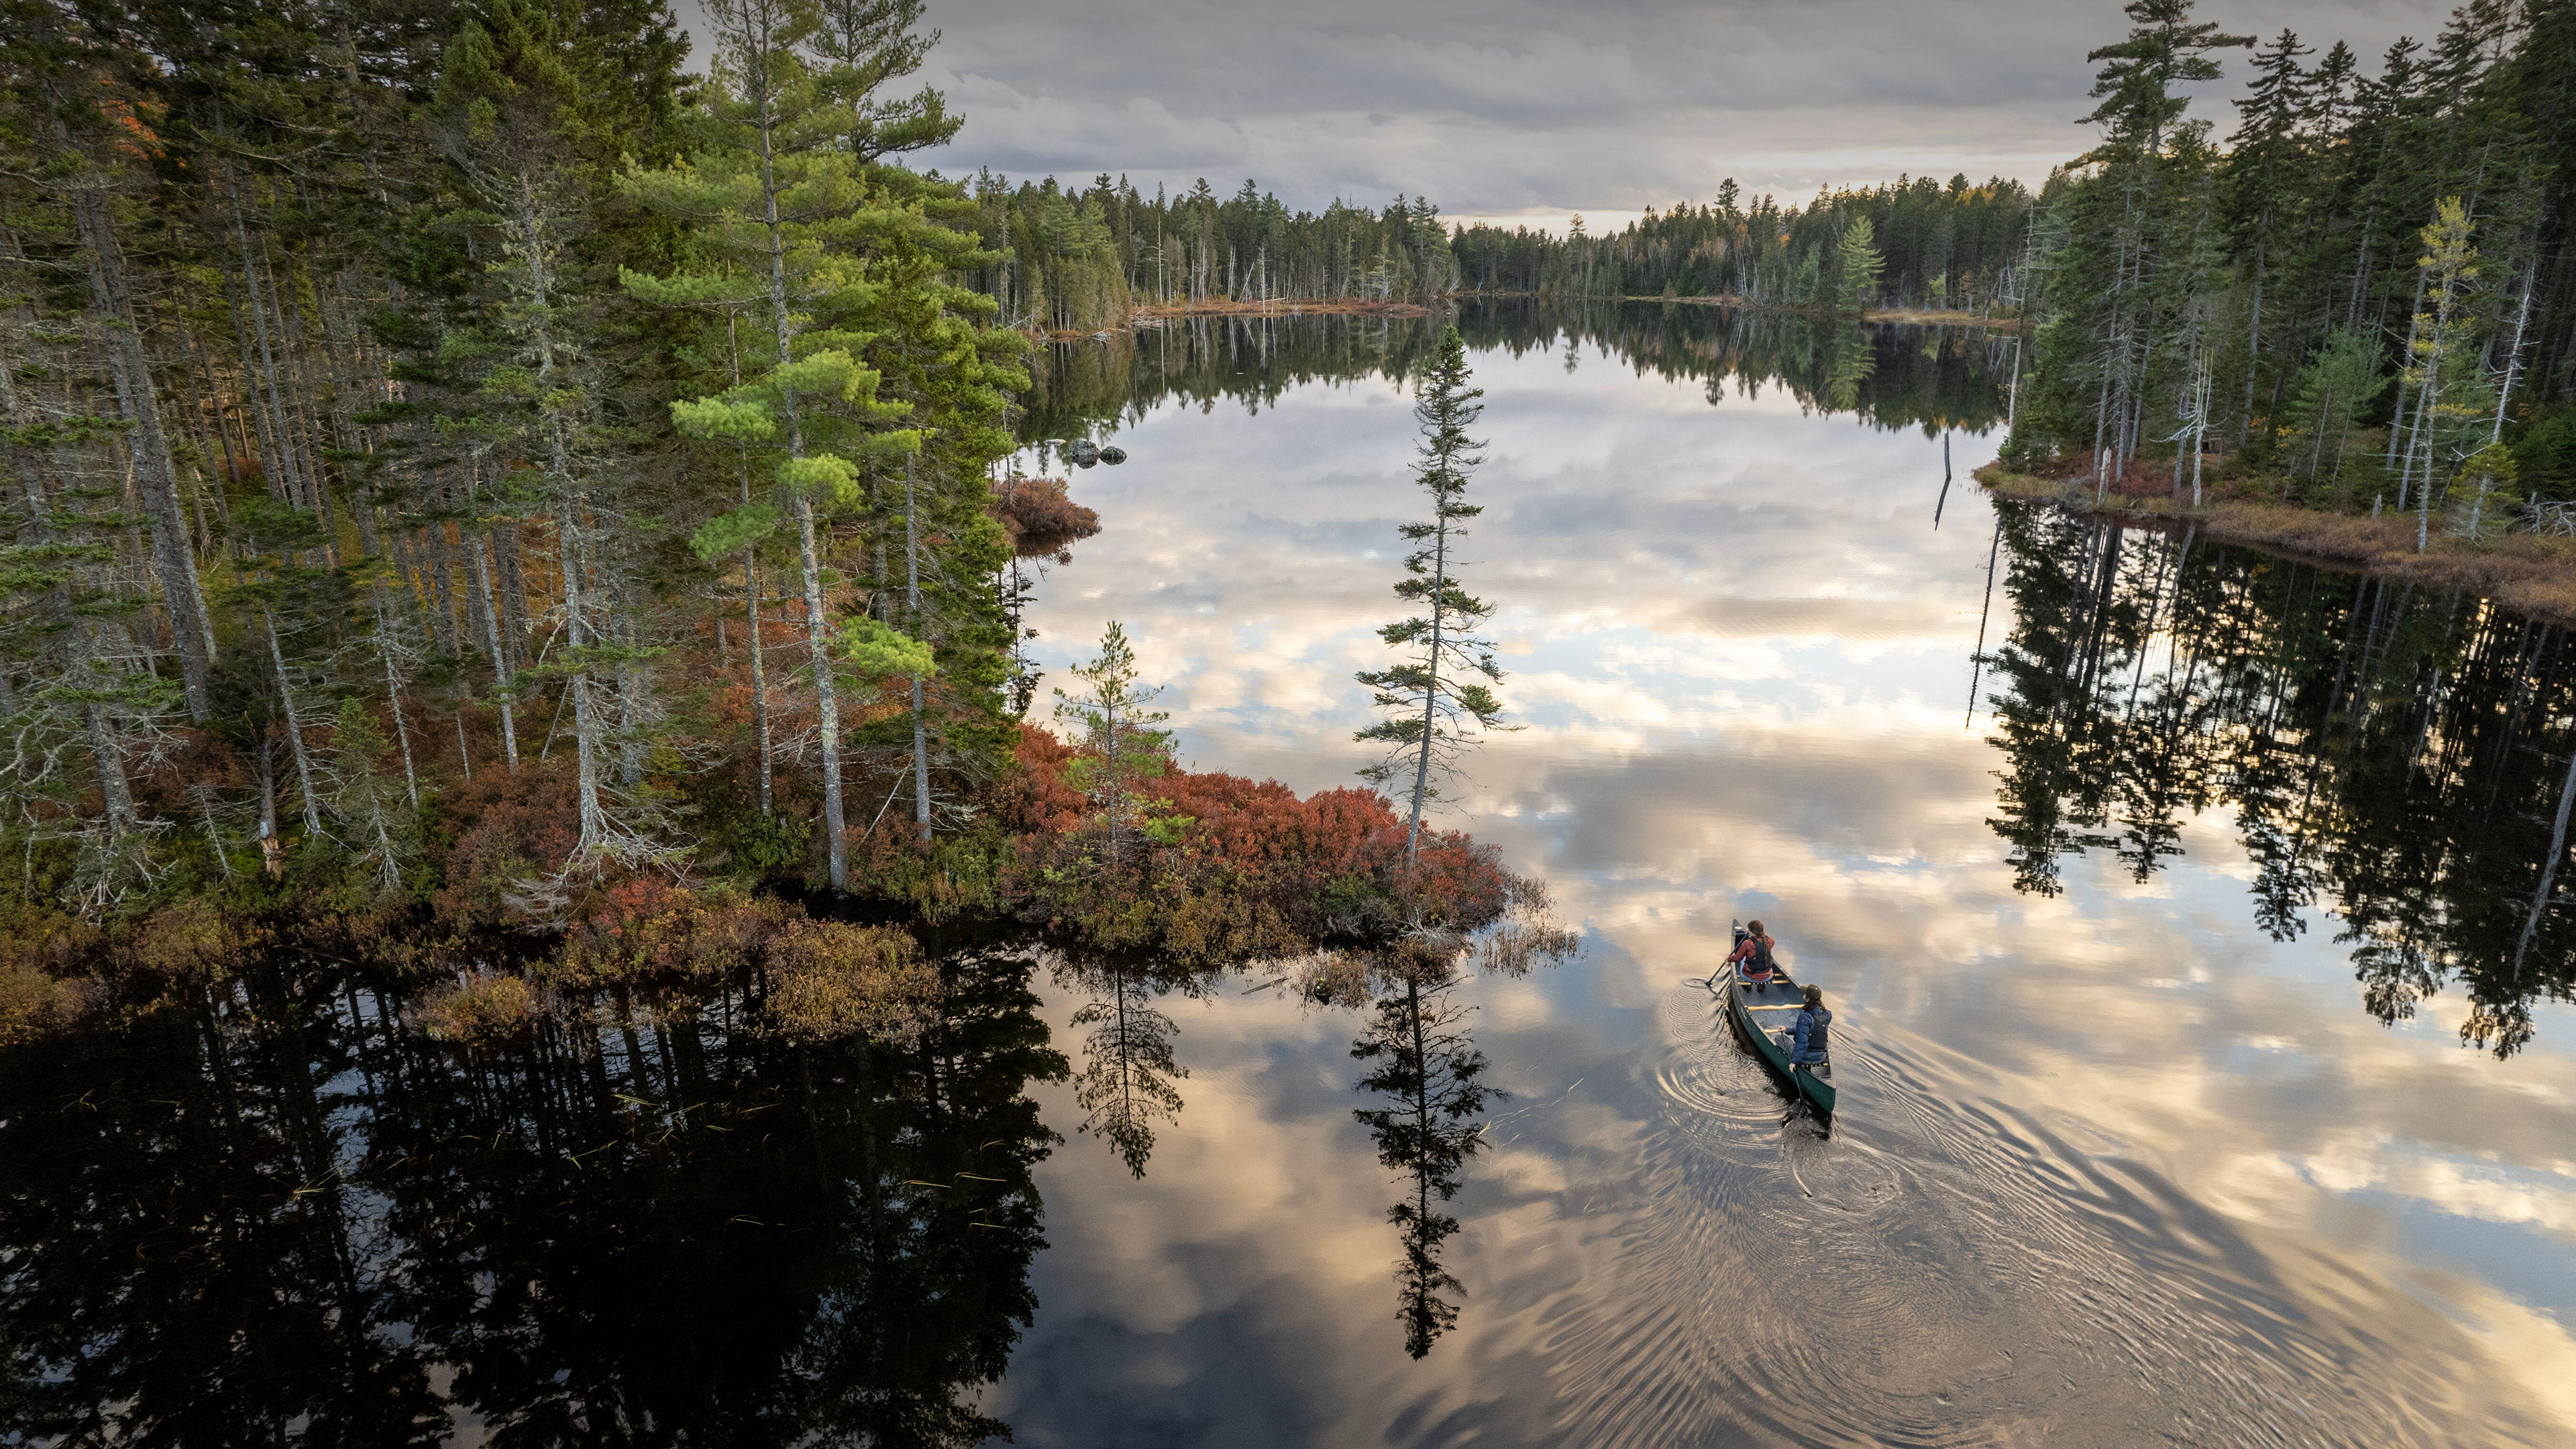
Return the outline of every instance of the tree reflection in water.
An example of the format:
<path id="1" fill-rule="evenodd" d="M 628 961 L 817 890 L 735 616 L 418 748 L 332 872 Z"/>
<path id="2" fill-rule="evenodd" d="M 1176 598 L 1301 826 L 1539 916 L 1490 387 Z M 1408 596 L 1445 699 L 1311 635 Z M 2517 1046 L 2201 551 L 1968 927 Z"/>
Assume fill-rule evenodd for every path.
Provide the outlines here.
<path id="1" fill-rule="evenodd" d="M 1107 1140 L 1137 1179 L 1142 1179 L 1156 1140 L 1154 1123 L 1175 1121 L 1184 1102 L 1173 1080 L 1189 1075 L 1175 1060 L 1173 1044 L 1178 1026 L 1152 1002 L 1175 988 L 1192 997 L 1204 995 L 1212 976 L 1168 971 L 1110 958 L 1066 958 L 1055 968 L 1058 982 L 1086 993 L 1090 999 L 1072 1017 L 1073 1025 L 1091 1028 L 1083 1043 L 1083 1061 L 1073 1077 L 1077 1104 L 1087 1113 L 1078 1130 Z"/>
<path id="2" fill-rule="evenodd" d="M 1702 382 L 1712 405 L 1723 405 L 1732 385 L 1748 398 L 1777 386 L 1807 409 L 1853 414 L 1876 428 L 1979 429 L 2001 422 L 2014 345 L 2009 334 L 1962 327 L 1893 327 L 1688 303 L 1548 303 L 1520 300 L 1470 300 L 1458 309 L 1455 320 L 1473 350 L 1498 349 L 1513 357 L 1592 345 L 1641 373 Z M 1023 442 L 1038 444 L 1105 432 L 1141 419 L 1175 399 L 1206 409 L 1225 399 L 1259 411 L 1298 387 L 1321 381 L 1408 380 L 1425 367 L 1447 317 L 1279 316 L 1187 317 L 1099 341 L 1061 342 L 1046 349 L 1022 425 Z"/>
<path id="3" fill-rule="evenodd" d="M 1436 966 L 1408 965 L 1387 973 L 1396 978 L 1373 1004 L 1370 1024 L 1351 1049 L 1353 1056 L 1372 1065 L 1358 1087 L 1387 1098 L 1386 1106 L 1355 1109 L 1355 1117 L 1371 1131 L 1382 1165 L 1409 1178 L 1409 1191 L 1388 1210 L 1402 1243 L 1396 1272 L 1407 1353 L 1419 1360 L 1456 1321 L 1463 1287 L 1440 1263 L 1440 1249 L 1461 1227 L 1458 1220 L 1435 1205 L 1450 1201 L 1463 1184 L 1466 1161 L 1483 1146 L 1483 1112 L 1488 1102 L 1506 1095 L 1483 1082 L 1488 1062 L 1462 1027 L 1471 1010 L 1449 998 L 1457 978 Z"/>
<path id="4" fill-rule="evenodd" d="M 2108 849 L 2142 882 L 2177 853 L 2186 817 L 2227 805 L 2255 868 L 2252 914 L 2277 941 L 2299 936 L 2307 907 L 2323 906 L 2339 923 L 2370 1011 L 2384 1023 L 2410 1018 L 2426 996 L 2457 982 L 2470 1003 L 2462 1040 L 2507 1057 L 2531 1039 L 2533 1002 L 2569 999 L 2576 980 L 2576 931 L 2556 902 L 2576 775 L 2576 673 L 2564 632 L 2457 592 L 2358 577 L 2170 532 L 2136 532 L 2041 506 L 1998 502 L 2013 620 L 2009 637 L 1982 661 L 1992 671 L 1995 741 L 2007 755 L 1993 827 L 2007 842 L 2019 890 L 2056 895 L 2063 857 Z"/>
<path id="5" fill-rule="evenodd" d="M 1875 371 L 1875 355 L 1869 332 L 1857 318 L 1844 318 L 1835 326 L 1824 367 L 1823 404 L 1828 411 L 1842 412 L 1855 410 L 1859 405 L 1862 386 Z"/>
<path id="6" fill-rule="evenodd" d="M 1044 1241 L 1032 1169 L 1054 1144 L 1024 1088 L 1066 1072 L 1034 1010 L 1027 951 L 982 948 L 949 955 L 947 1011 L 913 1048 L 806 1047 L 724 1030 L 748 1004 L 732 993 L 611 1021 L 556 1021 L 517 1046 L 460 1053 L 429 1040 L 361 981 L 292 984 L 272 967 L 256 992 L 145 1020 L 128 1037 L 40 1043 L 0 1060 L 0 1438 L 66 1442 L 430 1444 L 478 1424 L 498 1443 L 973 1444 L 1005 1429 L 973 1407 L 1035 1311 L 1027 1268 Z"/>

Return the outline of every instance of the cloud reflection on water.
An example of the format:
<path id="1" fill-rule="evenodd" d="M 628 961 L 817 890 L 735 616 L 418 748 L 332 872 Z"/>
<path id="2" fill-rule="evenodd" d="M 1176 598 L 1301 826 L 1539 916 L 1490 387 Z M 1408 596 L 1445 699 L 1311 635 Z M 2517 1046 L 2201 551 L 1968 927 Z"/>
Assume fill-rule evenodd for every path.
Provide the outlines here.
<path id="1" fill-rule="evenodd" d="M 1035 1443 L 1169 1437 L 1271 1442 L 1608 1439 L 1614 1427 L 1742 1437 L 1708 1401 L 1784 1309 L 1777 1292 L 1682 1304 L 1643 1268 L 1747 1264 L 1721 1227 L 1739 1218 L 1806 1235 L 1822 1220 L 1778 1167 L 1789 1151 L 1813 1174 L 2034 1172 L 2050 1190 L 2082 1160 L 2116 1161 L 2155 1206 L 2123 1236 L 2081 1228 L 2086 1188 L 1977 1216 L 1964 1202 L 1885 1217 L 1887 1231 L 1944 1242 L 1885 1322 L 1934 1331 L 1915 1309 L 1958 1307 L 1964 1347 L 1853 1361 L 1884 1421 L 2061 1425 L 2052 1442 L 2115 1442 L 2217 1382 L 2130 1341 L 2139 1333 L 2266 1361 L 2260 1392 L 2316 1395 L 2320 1416 L 2403 1442 L 2539 1441 L 2576 1420 L 2569 1300 L 2512 1267 L 2520 1254 L 2564 1258 L 2576 1233 L 2576 1081 L 2555 1007 L 2539 1044 L 2505 1066 L 2459 1052 L 2437 996 L 2424 1021 L 2386 1030 L 2363 1015 L 2330 928 L 2278 946 L 2251 927 L 2244 853 L 2219 817 L 2190 823 L 2183 860 L 2143 890 L 2103 860 L 2075 864 L 2063 897 L 2017 896 L 1991 828 L 1997 751 L 1962 725 L 1993 515 L 1964 474 L 1988 454 L 1962 436 L 1942 530 L 1930 531 L 1940 444 L 1800 411 L 1784 391 L 1726 400 L 1622 366 L 1563 367 L 1548 350 L 1476 358 L 1488 405 L 1473 585 L 1495 601 L 1517 732 L 1477 757 L 1453 818 L 1544 875 L 1591 941 L 1585 962 L 1552 979 L 1478 985 L 1478 1038 L 1518 1100 L 1499 1109 L 1494 1153 L 1472 1165 L 1452 1268 L 1468 1287 L 1461 1329 L 1422 1366 L 1405 1362 L 1387 1303 L 1386 1179 L 1349 1115 L 1353 1018 L 1264 996 L 1173 1004 L 1188 1102 L 1140 1187 L 1105 1152 L 1068 1150 L 1043 1169 L 1055 1250 L 1038 1264 L 1041 1318 L 991 1407 Z M 1055 664 L 1118 617 L 1169 695 L 1185 757 L 1312 790 L 1348 782 L 1366 712 L 1350 671 L 1378 662 L 1397 520 L 1412 511 L 1406 400 L 1382 380 L 1293 390 L 1265 410 L 1163 408 L 1128 429 L 1133 463 L 1076 481 L 1108 527 L 1052 579 L 1030 617 Z M 1846 1053 L 1904 1076 L 1864 1077 L 1834 1143 L 1784 1146 L 1762 1090 L 1677 984 L 1707 971 L 1730 916 L 1767 914 L 1796 968 L 1845 1002 Z M 1587 1332 L 1621 1345 L 1641 1409 L 1566 1380 Z M 1810 1310 L 1890 1287 L 1826 1243 Z M 2047 1147 L 1949 1115 L 1952 1098 L 2058 1125 Z M 2019 1283 L 2031 1255 L 2134 1301 L 2082 1306 L 2056 1281 Z M 2036 1331 L 2061 1386 L 1984 1359 Z M 1970 1384 L 1947 1409 L 1906 1398 L 1926 1364 Z M 2244 1326 L 2255 1301 L 2289 1317 L 2274 1340 Z M 1777 1404 L 1741 1410 L 1783 1432 Z"/>

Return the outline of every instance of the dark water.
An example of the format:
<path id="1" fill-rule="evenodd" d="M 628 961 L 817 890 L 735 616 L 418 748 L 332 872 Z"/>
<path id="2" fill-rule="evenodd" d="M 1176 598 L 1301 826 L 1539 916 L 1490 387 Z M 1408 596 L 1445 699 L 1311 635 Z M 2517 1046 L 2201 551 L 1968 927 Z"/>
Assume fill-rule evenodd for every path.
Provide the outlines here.
<path id="1" fill-rule="evenodd" d="M 802 1054 L 728 1033 L 729 1002 L 680 1003 L 467 1061 L 421 1040 L 360 982 L 322 990 L 281 969 L 206 1017 L 0 1060 L 0 1442 L 972 1444 L 1002 1429 L 1028 1444 L 2558 1444 L 2576 1428 L 2576 1061 L 2563 890 L 2576 689 L 2564 635 L 2460 598 L 1988 502 L 1964 476 L 1989 455 L 2012 345 L 1969 334 L 1751 323 L 1709 309 L 1638 307 L 1578 316 L 1486 311 L 1467 319 L 1489 405 L 1474 583 L 1495 602 L 1514 719 L 1459 786 L 1453 815 L 1548 881 L 1586 951 L 1560 969 L 1351 1010 L 1301 1005 L 1267 968 L 1202 978 L 1058 960 L 1013 943 L 942 942 L 962 1006 L 918 1051 Z M 1113 425 L 1134 461 L 1076 475 L 1107 528 L 1038 585 L 1040 662 L 1058 664 L 1122 618 L 1196 762 L 1316 788 L 1348 782 L 1408 493 L 1405 373 L 1429 337 L 1419 321 L 1308 320 L 1181 327 L 1061 356 L 1030 416 L 1033 438 Z M 1834 993 L 1842 1110 L 1830 1133 L 1792 1112 L 1695 987 L 1744 915 L 1768 920 L 1791 967 Z M 1415 1088 L 1463 1109 L 1416 1117 Z"/>

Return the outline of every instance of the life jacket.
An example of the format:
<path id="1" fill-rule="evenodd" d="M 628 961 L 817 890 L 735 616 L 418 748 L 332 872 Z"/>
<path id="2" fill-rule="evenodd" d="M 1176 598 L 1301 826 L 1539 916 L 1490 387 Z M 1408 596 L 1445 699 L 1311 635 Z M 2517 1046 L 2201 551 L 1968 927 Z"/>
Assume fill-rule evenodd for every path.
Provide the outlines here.
<path id="1" fill-rule="evenodd" d="M 1802 1010 L 1799 1021 L 1807 1027 L 1805 1051 L 1816 1054 L 1830 1054 L 1829 1039 L 1832 1014 L 1829 1009 L 1819 1006 Z"/>
<path id="2" fill-rule="evenodd" d="M 1756 977 L 1771 975 L 1775 969 L 1770 938 L 1759 935 L 1747 937 L 1753 947 L 1743 967 L 1745 974 Z"/>

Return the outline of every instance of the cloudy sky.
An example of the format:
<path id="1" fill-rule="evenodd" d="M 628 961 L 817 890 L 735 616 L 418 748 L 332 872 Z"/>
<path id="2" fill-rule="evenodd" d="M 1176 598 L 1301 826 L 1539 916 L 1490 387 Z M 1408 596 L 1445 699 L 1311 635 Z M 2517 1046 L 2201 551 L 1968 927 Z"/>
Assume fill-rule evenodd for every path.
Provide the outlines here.
<path id="1" fill-rule="evenodd" d="M 930 0 L 929 22 L 945 33 L 927 74 L 968 118 L 958 142 L 932 159 L 951 174 L 986 165 L 1010 175 L 1125 173 L 1147 188 L 1207 177 L 1223 192 L 1252 177 L 1296 207 L 1318 207 L 1337 196 L 1376 203 L 1399 191 L 1427 195 L 1454 216 L 1616 219 L 1646 206 L 1707 197 L 1730 174 L 1749 188 L 1805 197 L 1821 185 L 1960 171 L 2038 179 L 2079 144 L 2090 49 L 2118 37 L 2125 25 L 2113 0 L 1600 0 L 1579 6 L 1522 0 Z M 2320 49 L 2340 37 L 2372 60 L 2398 34 L 2432 36 L 2447 0 L 2209 0 L 2203 12 L 2240 32 L 2270 34 L 2287 25 Z"/>

